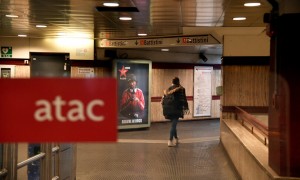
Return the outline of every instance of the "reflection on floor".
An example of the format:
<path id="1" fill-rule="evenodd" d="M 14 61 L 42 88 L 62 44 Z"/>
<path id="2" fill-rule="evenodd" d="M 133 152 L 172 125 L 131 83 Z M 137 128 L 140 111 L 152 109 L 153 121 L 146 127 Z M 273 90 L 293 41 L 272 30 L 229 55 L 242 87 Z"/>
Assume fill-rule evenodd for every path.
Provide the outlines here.
<path id="1" fill-rule="evenodd" d="M 181 143 L 175 147 L 168 147 L 167 144 L 168 135 L 169 135 L 170 122 L 162 123 L 153 123 L 150 128 L 141 130 L 130 130 L 119 132 L 119 138 L 118 143 L 83 143 L 77 144 L 77 161 L 76 180 L 124 179 L 133 180 L 158 180 L 162 179 L 166 180 L 170 179 L 199 180 L 231 180 L 240 179 L 234 170 L 232 165 L 219 141 L 220 127 L 219 119 L 214 120 L 182 121 L 178 122 L 178 134 Z"/>

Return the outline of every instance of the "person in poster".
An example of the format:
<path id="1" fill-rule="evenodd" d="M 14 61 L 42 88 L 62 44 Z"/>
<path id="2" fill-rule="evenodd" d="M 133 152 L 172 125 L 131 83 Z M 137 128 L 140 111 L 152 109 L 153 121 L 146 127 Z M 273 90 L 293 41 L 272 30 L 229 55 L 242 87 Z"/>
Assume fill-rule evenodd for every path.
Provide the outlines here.
<path id="1" fill-rule="evenodd" d="M 143 92 L 141 89 L 137 88 L 137 82 L 136 77 L 134 74 L 130 74 L 127 78 L 128 87 L 124 90 L 121 97 L 120 112 L 122 115 L 128 118 L 143 118 L 144 114 L 145 105 L 145 101 Z"/>

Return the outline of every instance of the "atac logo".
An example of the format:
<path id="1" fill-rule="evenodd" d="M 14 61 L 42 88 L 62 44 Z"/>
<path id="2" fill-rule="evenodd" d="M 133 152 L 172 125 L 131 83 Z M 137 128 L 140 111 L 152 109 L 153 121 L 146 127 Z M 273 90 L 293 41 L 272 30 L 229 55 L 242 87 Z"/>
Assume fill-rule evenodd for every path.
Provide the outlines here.
<path id="1" fill-rule="evenodd" d="M 52 102 L 45 99 L 40 99 L 35 102 L 35 105 L 38 107 L 34 113 L 34 119 L 39 122 L 51 121 L 56 120 L 60 122 L 64 122 L 69 121 L 71 122 L 84 121 L 87 119 L 95 122 L 99 122 L 104 120 L 104 116 L 100 115 L 96 115 L 93 110 L 97 107 L 103 108 L 105 104 L 104 100 L 98 99 L 94 99 L 89 102 L 88 102 L 86 106 L 83 102 L 78 99 L 73 99 L 69 101 L 63 100 L 62 97 L 58 95 L 55 98 Z M 67 114 L 63 115 L 62 111 L 65 106 L 69 108 L 66 113 Z M 54 113 L 54 118 L 53 116 Z"/>

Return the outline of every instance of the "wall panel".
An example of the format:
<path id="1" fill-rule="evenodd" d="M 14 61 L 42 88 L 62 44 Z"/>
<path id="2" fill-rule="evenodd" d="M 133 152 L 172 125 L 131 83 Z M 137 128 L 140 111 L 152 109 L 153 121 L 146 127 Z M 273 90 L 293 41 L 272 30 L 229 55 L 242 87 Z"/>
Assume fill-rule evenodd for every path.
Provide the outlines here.
<path id="1" fill-rule="evenodd" d="M 94 60 L 94 39 L 80 38 L 29 38 L 7 37 L 2 37 L 0 40 L 0 45 L 2 46 L 13 47 L 13 52 L 12 57 L 14 58 L 29 59 L 30 55 L 30 52 L 61 52 L 65 53 L 66 52 L 70 53 L 70 59 L 77 60 Z"/>
<path id="2" fill-rule="evenodd" d="M 171 84 L 172 79 L 176 76 L 180 78 L 181 83 L 186 89 L 186 94 L 188 98 L 188 102 L 190 110 L 194 109 L 193 108 L 193 68 L 185 68 L 181 69 L 152 69 L 152 84 L 150 88 L 151 98 L 151 122 L 157 122 L 166 121 L 162 113 L 162 109 L 161 105 L 160 100 L 163 95 L 163 90 L 169 87 Z M 185 116 L 184 120 L 200 119 L 215 118 L 220 118 L 220 99 L 218 95 L 217 97 L 215 92 L 216 86 L 220 86 L 222 79 L 221 74 L 221 70 L 217 69 L 213 70 L 212 85 L 212 94 L 214 97 L 212 100 L 212 115 L 209 117 L 194 118 L 191 113 Z M 109 67 L 93 67 L 93 65 L 89 66 L 82 66 L 71 66 L 71 78 L 86 78 L 84 74 L 79 74 L 78 68 L 94 68 L 94 77 L 112 77 L 112 73 Z M 30 65 L 16 65 L 16 77 L 21 78 L 30 78 Z"/>
<path id="3" fill-rule="evenodd" d="M 151 102 L 151 122 L 166 121 L 162 113 L 162 107 L 159 101 L 163 94 L 163 90 L 168 88 L 171 84 L 172 79 L 176 76 L 180 78 L 180 81 L 183 87 L 184 86 L 186 90 L 186 94 L 188 98 L 188 102 L 190 111 L 192 111 L 193 107 L 193 85 L 194 87 L 193 80 L 193 73 L 194 75 L 193 69 L 152 69 L 152 84 L 151 88 L 152 98 L 156 99 Z M 184 120 L 202 119 L 213 118 L 220 118 L 220 100 L 217 96 L 217 98 L 212 100 L 212 111 L 211 116 L 207 117 L 193 117 L 193 113 L 191 112 L 187 116 L 186 114 Z M 221 85 L 222 79 L 221 74 L 221 70 L 213 70 L 212 79 L 212 95 L 216 97 L 216 87 Z"/>
<path id="4" fill-rule="evenodd" d="M 30 66 L 26 65 L 17 65 L 16 67 L 15 74 L 15 78 L 30 78 Z"/>
<path id="5" fill-rule="evenodd" d="M 222 105 L 225 106 L 268 106 L 268 94 L 269 72 L 269 66 L 237 66 L 223 66 L 223 100 Z"/>
<path id="6" fill-rule="evenodd" d="M 225 35 L 224 38 L 224 44 L 226 44 L 224 47 L 223 56 L 269 56 L 270 54 L 270 38 L 264 33 L 260 33 L 262 34 L 254 35 Z"/>
<path id="7" fill-rule="evenodd" d="M 186 95 L 188 96 L 192 96 L 193 94 L 193 69 L 153 69 L 152 72 L 152 82 L 155 86 L 151 86 L 151 91 L 152 97 L 162 96 L 163 94 L 163 90 L 168 88 L 172 83 L 172 79 L 177 76 L 180 80 L 181 85 L 186 88 Z"/>

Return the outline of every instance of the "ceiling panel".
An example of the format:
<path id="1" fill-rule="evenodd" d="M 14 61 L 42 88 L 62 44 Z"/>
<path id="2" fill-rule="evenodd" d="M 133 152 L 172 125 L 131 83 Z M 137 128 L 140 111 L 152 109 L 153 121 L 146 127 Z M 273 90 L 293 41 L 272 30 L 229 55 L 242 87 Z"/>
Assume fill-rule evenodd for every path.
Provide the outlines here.
<path id="1" fill-rule="evenodd" d="M 112 11 L 114 12 L 97 11 L 96 7 L 101 7 L 104 0 L 0 0 L 0 37 L 15 37 L 19 34 L 26 34 L 30 37 L 34 38 L 39 37 L 55 37 L 62 33 L 71 36 L 80 36 L 98 39 L 99 38 L 109 38 L 113 39 L 126 38 L 136 38 L 138 33 L 147 33 L 149 37 L 182 35 L 182 27 L 215 27 L 219 26 L 230 27 L 261 27 L 265 26 L 262 18 L 264 13 L 270 12 L 271 6 L 264 0 L 257 0 L 263 4 L 259 7 L 244 7 L 243 4 L 247 0 L 119 0 L 120 7 L 138 8 L 139 12 L 124 12 Z M 120 21 L 118 17 L 127 15 L 134 19 L 128 22 Z M 233 21 L 232 18 L 236 16 L 244 16 L 248 19 L 244 21 Z M 38 24 L 44 24 L 48 27 L 39 29 L 35 27 Z M 19 15 L 17 18 L 9 18 L 5 16 L 9 14 Z"/>

